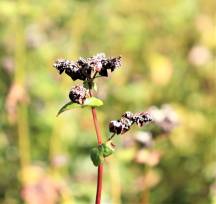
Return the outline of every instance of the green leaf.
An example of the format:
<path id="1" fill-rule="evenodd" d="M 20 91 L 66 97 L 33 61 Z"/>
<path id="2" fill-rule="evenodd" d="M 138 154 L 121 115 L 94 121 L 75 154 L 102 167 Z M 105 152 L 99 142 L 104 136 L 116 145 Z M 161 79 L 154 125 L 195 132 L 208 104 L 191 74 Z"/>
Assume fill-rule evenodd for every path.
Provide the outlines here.
<path id="1" fill-rule="evenodd" d="M 101 150 L 104 157 L 107 157 L 114 153 L 115 149 L 114 148 L 114 144 L 110 141 L 107 142 L 102 144 L 101 147 L 102 147 Z"/>
<path id="2" fill-rule="evenodd" d="M 94 165 L 97 166 L 102 163 L 103 163 L 103 162 L 105 158 L 106 157 L 110 156 L 115 151 L 114 147 L 116 146 L 111 142 L 113 141 L 110 140 L 108 141 L 107 142 L 97 146 L 97 147 L 92 148 L 90 154 L 91 159 Z"/>
<path id="3" fill-rule="evenodd" d="M 66 104 L 58 111 L 57 116 L 58 116 L 62 113 L 68 110 L 74 109 L 77 108 L 83 108 L 88 106 L 93 107 L 98 107 L 104 104 L 103 103 L 100 99 L 99 99 L 95 97 L 89 97 L 91 98 L 87 98 L 84 102 L 84 104 L 81 104 L 75 103 L 71 101 Z"/>
<path id="4" fill-rule="evenodd" d="M 83 83 L 83 87 L 87 89 L 91 89 L 91 83 L 87 81 L 84 81 Z"/>
<path id="5" fill-rule="evenodd" d="M 69 102 L 66 104 L 58 111 L 57 116 L 58 116 L 62 113 L 68 110 L 74 109 L 77 108 L 82 107 L 82 105 L 75 103 L 71 101 L 72 102 Z"/>
<path id="6" fill-rule="evenodd" d="M 89 98 L 88 98 L 85 100 L 83 105 L 85 106 L 98 107 L 103 105 L 103 101 L 95 97 L 91 97 Z"/>
<path id="7" fill-rule="evenodd" d="M 92 161 L 95 166 L 97 166 L 103 162 L 104 160 L 104 158 L 101 152 L 98 147 L 94 147 L 96 148 L 91 149 L 90 156 Z"/>

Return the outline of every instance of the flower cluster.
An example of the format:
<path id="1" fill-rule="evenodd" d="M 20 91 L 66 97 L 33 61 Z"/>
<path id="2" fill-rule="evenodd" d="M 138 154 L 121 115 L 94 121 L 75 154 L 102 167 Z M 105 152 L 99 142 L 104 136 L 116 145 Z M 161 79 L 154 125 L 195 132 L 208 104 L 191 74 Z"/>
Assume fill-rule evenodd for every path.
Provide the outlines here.
<path id="1" fill-rule="evenodd" d="M 108 70 L 114 71 L 116 68 L 121 66 L 121 57 L 107 58 L 106 57 L 104 53 L 100 53 L 90 58 L 80 58 L 76 61 L 75 62 L 68 60 L 63 59 L 59 59 L 55 62 L 53 66 L 58 70 L 61 75 L 64 72 L 74 80 L 74 81 L 78 79 L 83 81 L 93 79 L 97 74 L 100 76 L 108 76 Z"/>
<path id="2" fill-rule="evenodd" d="M 82 86 L 78 86 L 78 85 L 74 87 L 70 90 L 69 95 L 70 100 L 75 103 L 82 104 L 83 104 L 86 98 L 89 97 L 89 94 L 87 89 Z"/>
<path id="3" fill-rule="evenodd" d="M 135 123 L 140 127 L 144 126 L 143 125 L 152 121 L 152 119 L 149 113 L 145 112 L 139 112 L 135 114 L 134 114 L 130 112 L 127 112 L 122 115 L 121 119 L 117 120 L 114 120 L 110 121 L 109 126 L 109 131 L 116 134 L 123 134 L 129 130 L 131 126 Z"/>
<path id="4" fill-rule="evenodd" d="M 142 127 L 144 124 L 152 121 L 152 119 L 151 115 L 147 112 L 139 112 L 135 114 L 133 118 L 134 122 L 140 127 Z"/>

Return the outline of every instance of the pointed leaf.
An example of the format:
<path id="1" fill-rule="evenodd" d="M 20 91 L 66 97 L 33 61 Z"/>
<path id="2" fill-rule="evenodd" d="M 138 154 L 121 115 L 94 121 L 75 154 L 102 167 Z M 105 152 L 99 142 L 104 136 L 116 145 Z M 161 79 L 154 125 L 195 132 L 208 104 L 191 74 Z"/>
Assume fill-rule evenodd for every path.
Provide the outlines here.
<path id="1" fill-rule="evenodd" d="M 74 109 L 75 108 L 82 107 L 82 105 L 75 103 L 71 101 L 72 102 L 69 102 L 66 104 L 58 111 L 57 116 L 58 116 L 62 113 L 68 110 Z"/>
<path id="2" fill-rule="evenodd" d="M 89 97 L 91 98 L 87 98 L 84 103 L 83 105 L 85 106 L 98 107 L 102 105 L 103 105 L 103 101 L 95 97 Z"/>

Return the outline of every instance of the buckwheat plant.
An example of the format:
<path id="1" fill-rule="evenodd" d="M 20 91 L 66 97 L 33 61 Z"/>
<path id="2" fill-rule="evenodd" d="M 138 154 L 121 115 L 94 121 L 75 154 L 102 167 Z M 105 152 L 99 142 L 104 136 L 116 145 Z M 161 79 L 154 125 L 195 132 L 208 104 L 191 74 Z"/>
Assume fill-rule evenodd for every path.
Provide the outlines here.
<path id="1" fill-rule="evenodd" d="M 94 165 L 98 167 L 97 182 L 97 188 L 95 204 L 100 204 L 101 202 L 102 183 L 103 169 L 103 165 L 104 159 L 114 153 L 115 149 L 115 146 L 112 140 L 116 135 L 123 134 L 130 130 L 132 125 L 136 125 L 140 127 L 152 121 L 150 114 L 146 112 L 142 112 L 134 113 L 128 111 L 123 114 L 120 119 L 110 121 L 109 126 L 110 137 L 105 141 L 103 141 L 97 117 L 96 107 L 103 105 L 103 102 L 99 99 L 93 96 L 93 89 L 96 93 L 97 87 L 95 81 L 98 77 L 108 77 L 110 72 L 113 72 L 117 68 L 121 66 L 121 57 L 111 57 L 107 58 L 104 53 L 101 53 L 89 58 L 80 58 L 76 61 L 74 61 L 63 59 L 59 59 L 55 62 L 53 66 L 58 70 L 60 74 L 64 73 L 70 77 L 73 81 L 80 80 L 83 82 L 82 85 L 77 85 L 72 88 L 69 93 L 70 101 L 62 107 L 59 111 L 57 115 L 62 113 L 67 110 L 70 110 L 76 108 L 90 107 L 91 109 L 93 121 L 97 137 L 97 146 L 92 148 L 90 155 L 92 161 Z"/>

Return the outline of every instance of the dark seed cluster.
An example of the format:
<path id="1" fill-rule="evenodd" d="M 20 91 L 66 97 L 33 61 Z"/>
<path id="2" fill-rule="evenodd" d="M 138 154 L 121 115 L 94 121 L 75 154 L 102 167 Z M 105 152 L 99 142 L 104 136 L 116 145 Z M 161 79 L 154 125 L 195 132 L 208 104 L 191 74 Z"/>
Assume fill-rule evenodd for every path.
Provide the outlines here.
<path id="1" fill-rule="evenodd" d="M 109 131 L 116 134 L 123 134 L 129 130 L 131 126 L 135 123 L 140 127 L 141 127 L 145 124 L 152 121 L 152 119 L 149 113 L 145 112 L 141 112 L 134 114 L 130 112 L 125 112 L 119 120 L 114 120 L 110 121 L 109 126 Z"/>
<path id="2" fill-rule="evenodd" d="M 100 76 L 108 76 L 108 70 L 114 71 L 116 68 L 121 66 L 121 57 L 107 58 L 106 57 L 104 53 L 100 53 L 90 58 L 80 58 L 76 61 L 75 62 L 68 60 L 62 59 L 58 59 L 53 65 L 59 72 L 61 74 L 64 72 L 74 80 L 74 81 L 78 79 L 81 80 L 89 80 L 96 76 L 97 74 Z"/>
<path id="3" fill-rule="evenodd" d="M 138 112 L 140 113 L 136 113 L 133 118 L 134 122 L 140 127 L 142 127 L 144 124 L 152 121 L 152 118 L 150 114 L 146 112 Z"/>
<path id="4" fill-rule="evenodd" d="M 88 90 L 82 86 L 76 86 L 72 88 L 69 93 L 69 97 L 72 102 L 80 104 L 83 104 L 86 98 L 89 97 Z"/>

